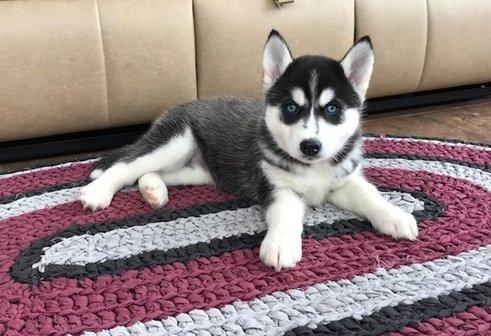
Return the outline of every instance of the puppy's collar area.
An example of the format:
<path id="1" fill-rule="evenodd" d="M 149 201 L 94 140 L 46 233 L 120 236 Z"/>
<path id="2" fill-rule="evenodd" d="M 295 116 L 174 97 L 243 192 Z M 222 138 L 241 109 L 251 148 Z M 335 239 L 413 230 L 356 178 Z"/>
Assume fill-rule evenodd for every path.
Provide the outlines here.
<path id="1" fill-rule="evenodd" d="M 356 146 L 359 145 L 361 146 L 362 140 L 362 133 L 360 129 L 357 129 L 348 139 L 344 144 L 344 145 L 336 154 L 335 153 L 331 159 L 329 159 L 330 163 L 334 166 L 336 166 L 343 162 L 346 158 L 350 156 Z"/>
<path id="2" fill-rule="evenodd" d="M 277 143 L 274 139 L 264 120 L 262 120 L 260 128 L 260 133 L 259 142 L 261 150 L 265 155 L 265 149 L 266 149 L 275 156 L 277 156 L 280 160 L 290 164 L 298 165 L 306 167 L 311 165 L 309 164 L 298 160 L 279 147 Z"/>

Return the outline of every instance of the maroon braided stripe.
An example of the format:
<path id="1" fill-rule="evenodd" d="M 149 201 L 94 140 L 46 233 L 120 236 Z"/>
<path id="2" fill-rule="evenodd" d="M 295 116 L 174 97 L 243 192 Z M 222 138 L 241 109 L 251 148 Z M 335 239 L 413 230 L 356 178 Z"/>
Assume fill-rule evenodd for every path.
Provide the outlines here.
<path id="1" fill-rule="evenodd" d="M 59 231 L 68 227 L 72 224 L 81 224 L 96 223 L 114 219 L 115 220 L 122 219 L 137 215 L 155 212 L 145 202 L 138 191 L 129 191 L 116 194 L 110 206 L 103 210 L 95 212 L 82 209 L 82 205 L 77 201 L 27 213 L 0 221 L 0 277 L 4 276 L 13 262 L 14 257 L 22 249 L 26 249 L 33 240 L 52 235 Z M 234 199 L 234 196 L 219 192 L 210 186 L 201 186 L 197 187 L 186 187 L 170 188 L 169 193 L 170 200 L 162 210 L 179 209 L 194 205 L 212 202 L 220 202 Z"/>
<path id="2" fill-rule="evenodd" d="M 214 257 L 202 258 L 188 262 L 148 268 L 141 271 L 129 271 L 117 276 L 102 276 L 94 280 L 53 279 L 32 287 L 15 283 L 1 270 L 0 291 L 6 299 L 0 301 L 0 316 L 9 316 L 8 332 L 12 335 L 52 333 L 57 335 L 80 332 L 86 330 L 99 330 L 173 315 L 191 310 L 221 306 L 239 299 L 248 300 L 271 292 L 312 285 L 321 282 L 346 278 L 373 271 L 378 266 L 390 268 L 406 264 L 431 260 L 449 255 L 453 255 L 491 243 L 490 205 L 491 195 L 486 191 L 466 181 L 426 172 L 410 172 L 403 170 L 373 168 L 366 173 L 379 185 L 421 191 L 435 198 L 446 207 L 445 216 L 420 223 L 421 234 L 417 242 L 399 241 L 370 232 L 318 240 L 305 239 L 303 246 L 304 259 L 296 268 L 278 273 L 264 266 L 259 260 L 256 249 L 240 250 Z M 31 240 L 29 232 L 37 226 L 50 225 L 55 219 L 41 221 L 37 217 L 35 222 L 23 222 L 10 229 L 18 236 L 26 235 L 24 244 Z M 8 264 L 18 252 L 19 245 L 7 247 L 8 254 L 2 263 Z"/>
<path id="3" fill-rule="evenodd" d="M 420 156 L 427 156 L 445 159 L 452 159 L 482 165 L 489 165 L 491 162 L 491 150 L 486 151 L 474 148 L 470 148 L 462 146 L 454 146 L 434 143 L 418 142 L 407 140 L 396 141 L 382 138 L 383 139 L 371 140 L 365 140 L 364 147 L 366 153 L 385 153 L 402 154 Z"/>
<path id="4" fill-rule="evenodd" d="M 0 197 L 5 197 L 13 194 L 20 193 L 35 189 L 47 187 L 64 183 L 75 182 L 81 181 L 87 177 L 92 169 L 94 163 L 77 163 L 64 167 L 60 167 L 32 172 L 28 172 L 1 179 L 0 180 Z"/>

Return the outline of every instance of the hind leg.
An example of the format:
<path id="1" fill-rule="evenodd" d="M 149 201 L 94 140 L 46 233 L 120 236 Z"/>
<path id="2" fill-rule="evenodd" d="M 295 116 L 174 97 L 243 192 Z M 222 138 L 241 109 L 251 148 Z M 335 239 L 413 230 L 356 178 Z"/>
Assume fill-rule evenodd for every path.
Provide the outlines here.
<path id="1" fill-rule="evenodd" d="M 150 206 L 154 208 L 159 208 L 166 204 L 168 200 L 168 195 L 167 186 L 188 185 L 192 185 L 213 184 L 212 178 L 208 170 L 201 166 L 186 166 L 174 171 L 154 173 L 154 172 L 145 174 L 138 179 L 139 189 L 143 197 Z"/>
<path id="2" fill-rule="evenodd" d="M 138 179 L 138 185 L 140 192 L 147 203 L 154 209 L 159 208 L 166 204 L 168 201 L 168 191 L 163 179 L 160 174 L 151 172 L 153 173 L 147 173 L 142 176 Z"/>
<path id="3" fill-rule="evenodd" d="M 147 133 L 140 140 L 123 151 L 125 156 L 121 158 L 116 159 L 112 165 L 101 173 L 96 170 L 92 175 L 99 175 L 96 179 L 86 186 L 81 189 L 81 193 L 79 199 L 85 208 L 89 208 L 93 210 L 105 209 L 110 203 L 114 194 L 123 187 L 134 183 L 138 178 L 147 173 L 158 171 L 170 171 L 178 169 L 188 162 L 197 148 L 197 145 L 189 127 L 185 128 L 180 132 L 170 137 L 166 140 L 162 138 L 162 144 L 156 145 L 154 139 L 160 139 L 161 134 L 166 131 L 165 125 L 157 124 Z"/>
<path id="4" fill-rule="evenodd" d="M 196 165 L 194 166 L 186 166 L 174 171 L 166 172 L 162 172 L 161 175 L 164 181 L 167 186 L 190 185 L 210 185 L 214 183 L 211 175 L 208 170 L 204 167 L 200 165 Z"/>

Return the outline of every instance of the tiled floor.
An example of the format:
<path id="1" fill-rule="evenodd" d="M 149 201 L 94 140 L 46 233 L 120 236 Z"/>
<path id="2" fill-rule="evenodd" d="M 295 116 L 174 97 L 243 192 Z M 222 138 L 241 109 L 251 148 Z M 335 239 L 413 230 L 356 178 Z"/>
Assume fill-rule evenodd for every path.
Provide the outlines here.
<path id="1" fill-rule="evenodd" d="M 491 96 L 489 98 L 442 105 L 369 115 L 364 122 L 364 131 L 369 133 L 384 134 L 411 135 L 454 139 L 491 144 Z M 71 160 L 81 160 L 97 153 L 87 153 L 61 157 L 12 163 L 0 165 L 0 171 L 21 169 L 35 165 L 48 164 Z"/>

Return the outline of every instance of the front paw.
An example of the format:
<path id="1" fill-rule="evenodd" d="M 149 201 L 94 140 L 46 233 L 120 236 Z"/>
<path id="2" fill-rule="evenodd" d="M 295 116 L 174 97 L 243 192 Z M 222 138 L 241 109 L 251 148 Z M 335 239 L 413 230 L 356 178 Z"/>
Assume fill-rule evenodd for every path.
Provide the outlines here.
<path id="1" fill-rule="evenodd" d="M 413 215 L 407 213 L 395 206 L 391 206 L 381 210 L 372 221 L 372 226 L 378 231 L 397 239 L 403 239 L 414 240 L 418 235 L 418 229 L 416 220 Z"/>
<path id="2" fill-rule="evenodd" d="M 80 191 L 79 201 L 81 202 L 84 208 L 88 208 L 94 211 L 100 210 L 108 207 L 109 206 L 114 194 L 110 189 L 103 186 L 96 182 L 92 182 L 86 186 L 81 188 Z"/>
<path id="3" fill-rule="evenodd" d="M 293 267 L 301 260 L 302 254 L 302 247 L 301 234 L 292 233 L 284 234 L 270 234 L 268 231 L 260 247 L 260 258 L 266 265 L 274 267 L 278 272 L 283 268 L 289 268 Z"/>

